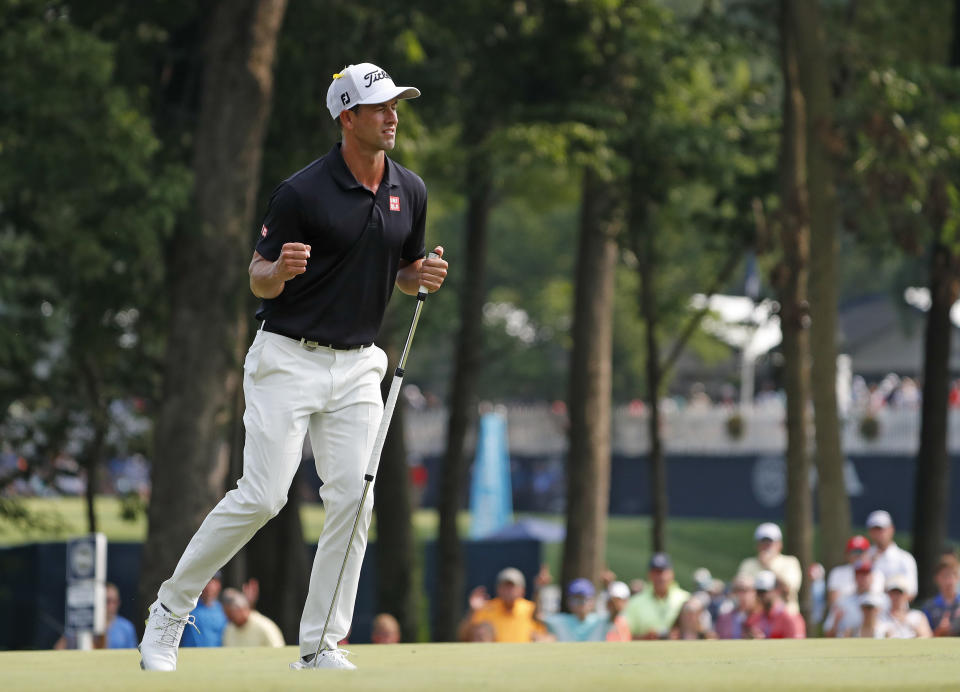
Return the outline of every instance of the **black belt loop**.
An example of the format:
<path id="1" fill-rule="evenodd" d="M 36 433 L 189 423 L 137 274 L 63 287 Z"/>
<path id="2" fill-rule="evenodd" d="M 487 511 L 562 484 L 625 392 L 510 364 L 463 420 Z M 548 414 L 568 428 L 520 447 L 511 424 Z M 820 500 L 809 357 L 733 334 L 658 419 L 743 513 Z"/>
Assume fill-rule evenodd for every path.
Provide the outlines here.
<path id="1" fill-rule="evenodd" d="M 305 337 L 292 334 L 268 325 L 265 319 L 261 326 L 262 330 L 268 332 L 277 334 L 298 342 L 300 346 L 306 350 L 311 351 L 321 347 L 336 350 L 359 350 L 372 346 L 373 342 L 362 344 L 350 344 L 324 343 Z"/>

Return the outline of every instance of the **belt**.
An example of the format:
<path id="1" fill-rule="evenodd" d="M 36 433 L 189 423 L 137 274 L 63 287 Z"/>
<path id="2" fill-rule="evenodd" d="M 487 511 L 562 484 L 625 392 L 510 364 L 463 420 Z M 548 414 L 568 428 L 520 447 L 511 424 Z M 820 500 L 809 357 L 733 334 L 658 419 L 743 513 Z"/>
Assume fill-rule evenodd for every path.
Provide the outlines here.
<path id="1" fill-rule="evenodd" d="M 360 350 L 372 346 L 373 342 L 362 344 L 353 344 L 325 343 L 292 334 L 273 326 L 265 321 L 260 328 L 264 331 L 277 334 L 298 342 L 306 350 L 313 351 L 319 348 L 326 348 L 336 350 Z"/>

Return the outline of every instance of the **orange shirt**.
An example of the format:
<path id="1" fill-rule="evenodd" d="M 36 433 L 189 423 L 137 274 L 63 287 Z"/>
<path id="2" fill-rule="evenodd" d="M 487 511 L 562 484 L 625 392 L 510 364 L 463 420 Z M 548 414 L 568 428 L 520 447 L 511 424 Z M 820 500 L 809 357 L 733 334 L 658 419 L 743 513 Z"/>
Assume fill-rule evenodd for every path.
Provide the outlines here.
<path id="1" fill-rule="evenodd" d="M 474 612 L 470 620 L 471 624 L 486 622 L 490 623 L 494 630 L 496 642 L 532 642 L 534 633 L 542 633 L 546 631 L 543 624 L 534 619 L 535 605 L 532 601 L 521 598 L 515 601 L 512 610 L 508 610 L 501 599 L 495 598 L 490 600 L 481 608 Z"/>

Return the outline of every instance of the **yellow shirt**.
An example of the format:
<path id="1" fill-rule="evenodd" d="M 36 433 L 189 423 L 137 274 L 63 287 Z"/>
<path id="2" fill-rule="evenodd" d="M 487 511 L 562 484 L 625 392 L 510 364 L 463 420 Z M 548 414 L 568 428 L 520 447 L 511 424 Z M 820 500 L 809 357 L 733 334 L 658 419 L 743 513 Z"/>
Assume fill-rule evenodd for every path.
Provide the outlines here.
<path id="1" fill-rule="evenodd" d="M 224 630 L 222 646 L 227 647 L 257 647 L 261 646 L 278 647 L 286 646 L 283 636 L 277 625 L 271 620 L 257 611 L 252 610 L 247 621 L 241 628 L 230 622 Z"/>
<path id="2" fill-rule="evenodd" d="M 543 633 L 546 629 L 541 623 L 534 619 L 535 605 L 532 601 L 521 598 L 515 601 L 512 610 L 508 610 L 501 599 L 495 598 L 490 600 L 481 608 L 474 612 L 470 620 L 471 624 L 486 622 L 490 623 L 494 629 L 496 642 L 529 642 L 533 640 L 534 633 Z"/>

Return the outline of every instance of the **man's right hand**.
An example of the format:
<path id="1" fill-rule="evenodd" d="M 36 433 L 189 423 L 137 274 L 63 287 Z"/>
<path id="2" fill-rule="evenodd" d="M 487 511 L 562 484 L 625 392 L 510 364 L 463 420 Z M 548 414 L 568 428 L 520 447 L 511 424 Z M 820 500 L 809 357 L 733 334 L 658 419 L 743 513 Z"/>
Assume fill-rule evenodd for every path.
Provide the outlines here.
<path id="1" fill-rule="evenodd" d="M 309 259 L 311 246 L 301 243 L 285 243 L 282 247 L 280 255 L 274 263 L 274 277 L 284 282 L 306 272 L 307 260 Z"/>
<path id="2" fill-rule="evenodd" d="M 489 596 L 484 586 L 478 586 L 471 591 L 468 602 L 471 610 L 474 611 L 481 609 L 489 600 Z"/>

